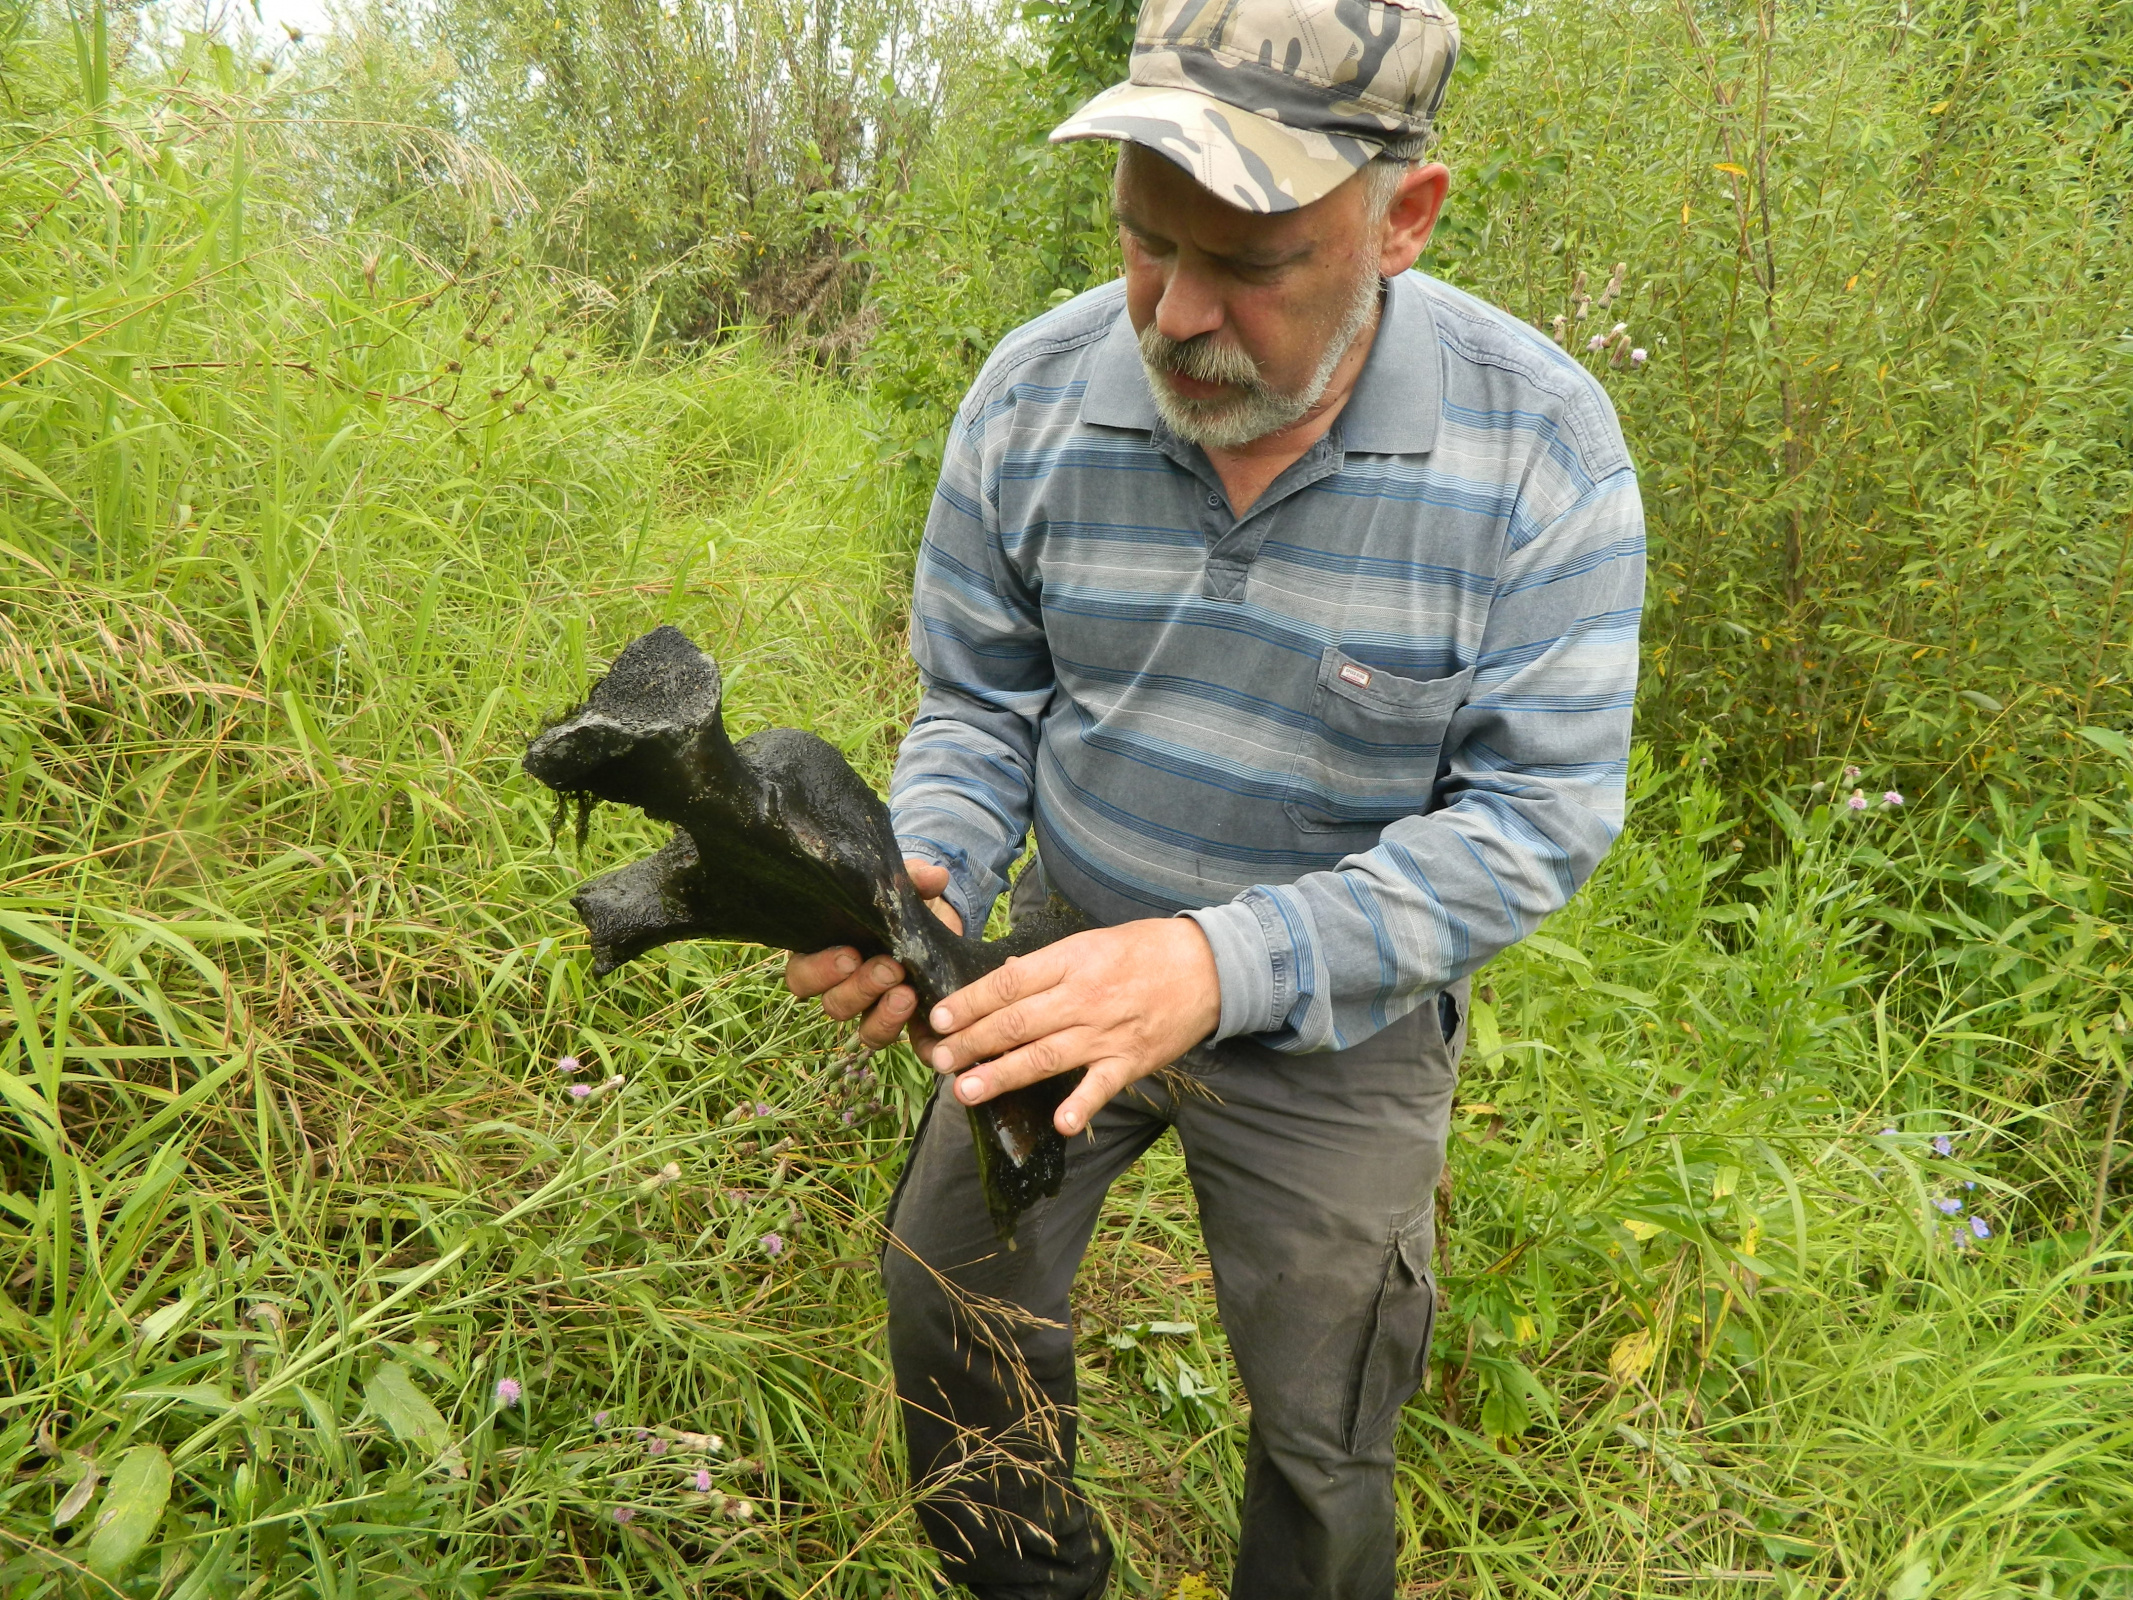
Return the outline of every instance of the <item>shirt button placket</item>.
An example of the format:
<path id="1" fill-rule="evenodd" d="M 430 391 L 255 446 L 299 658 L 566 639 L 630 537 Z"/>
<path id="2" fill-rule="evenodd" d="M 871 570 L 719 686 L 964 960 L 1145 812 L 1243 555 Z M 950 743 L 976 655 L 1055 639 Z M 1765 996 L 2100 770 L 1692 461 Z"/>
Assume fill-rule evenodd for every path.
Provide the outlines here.
<path id="1" fill-rule="evenodd" d="M 1244 583 L 1244 569 L 1224 547 L 1235 530 L 1236 520 L 1228 514 L 1225 499 L 1221 493 L 1210 489 L 1205 496 L 1207 511 L 1203 519 L 1207 566 L 1203 592 L 1207 598 L 1222 601 L 1235 601 L 1242 598 Z"/>

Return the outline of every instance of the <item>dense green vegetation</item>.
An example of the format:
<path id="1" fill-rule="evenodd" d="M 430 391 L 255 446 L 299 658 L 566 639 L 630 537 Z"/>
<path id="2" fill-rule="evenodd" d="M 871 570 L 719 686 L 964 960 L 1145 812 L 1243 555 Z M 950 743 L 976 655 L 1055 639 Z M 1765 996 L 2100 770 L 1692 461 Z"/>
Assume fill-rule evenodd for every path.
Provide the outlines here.
<path id="1" fill-rule="evenodd" d="M 1100 156 L 1034 146 L 1056 105 L 1116 70 L 1123 5 L 1072 0 L 1017 18 L 929 7 L 466 0 L 361 14 L 302 48 L 154 33 L 138 15 L 0 0 L 0 970 L 8 1016 L 0 1070 L 0 1587 L 8 1596 L 922 1595 L 930 1581 L 900 1480 L 871 1256 L 923 1075 L 900 1050 L 863 1064 L 781 992 L 761 951 L 674 947 L 596 985 L 563 898 L 580 876 L 651 843 L 639 820 L 602 811 L 581 852 L 515 767 L 525 737 L 644 627 L 675 620 L 726 662 L 736 724 L 813 726 L 880 778 L 913 696 L 900 631 L 933 434 L 998 332 L 1107 270 Z M 1459 185 L 1432 267 L 1570 339 L 1625 320 L 1645 367 L 1594 357 L 1646 472 L 1656 574 L 1632 828 L 1573 908 L 1485 974 L 1451 1163 L 1437 1365 L 1402 1434 L 1412 1594 L 2133 1595 L 2133 1329 L 2124 1118 L 2133 806 L 2124 593 L 2133 527 L 2133 5 L 2058 0 L 1473 7 L 1446 145 Z M 1243 1431 L 1181 1168 L 1166 1144 L 1115 1195 L 1081 1286 L 1089 1490 L 1123 1539 L 1134 1594 L 1225 1578 Z M 1629 298 L 1576 319 L 1622 260 Z"/>

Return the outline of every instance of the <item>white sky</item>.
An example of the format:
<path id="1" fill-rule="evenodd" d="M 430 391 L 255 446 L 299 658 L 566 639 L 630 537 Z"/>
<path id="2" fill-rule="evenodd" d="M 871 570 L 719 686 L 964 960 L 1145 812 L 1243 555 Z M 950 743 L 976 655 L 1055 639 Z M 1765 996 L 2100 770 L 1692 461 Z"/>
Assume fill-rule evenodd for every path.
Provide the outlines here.
<path id="1" fill-rule="evenodd" d="M 223 15 L 238 18 L 273 42 L 283 42 L 285 26 L 295 28 L 310 36 L 328 32 L 332 26 L 323 0 L 152 0 L 149 9 L 164 26 L 175 28 L 200 28 L 204 22 Z"/>

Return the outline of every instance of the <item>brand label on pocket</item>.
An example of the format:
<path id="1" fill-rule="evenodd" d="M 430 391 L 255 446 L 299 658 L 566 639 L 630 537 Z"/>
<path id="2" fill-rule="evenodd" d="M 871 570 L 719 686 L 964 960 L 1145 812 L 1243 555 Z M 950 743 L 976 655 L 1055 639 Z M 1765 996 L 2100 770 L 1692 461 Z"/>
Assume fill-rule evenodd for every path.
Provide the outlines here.
<path id="1" fill-rule="evenodd" d="M 1372 679 L 1372 673 L 1364 667 L 1349 662 L 1339 668 L 1338 676 L 1344 681 L 1356 687 L 1367 687 Z"/>

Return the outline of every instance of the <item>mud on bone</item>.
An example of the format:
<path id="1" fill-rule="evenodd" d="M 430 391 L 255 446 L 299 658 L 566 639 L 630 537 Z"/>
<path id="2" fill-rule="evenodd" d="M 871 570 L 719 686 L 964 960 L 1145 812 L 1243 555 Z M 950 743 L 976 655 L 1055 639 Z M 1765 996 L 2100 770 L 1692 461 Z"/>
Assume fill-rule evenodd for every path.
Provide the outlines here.
<path id="1" fill-rule="evenodd" d="M 572 901 L 590 936 L 596 975 L 607 975 L 647 951 L 682 938 L 748 942 L 804 953 L 844 944 L 900 961 L 924 1009 L 1008 960 L 1087 926 L 1060 900 L 997 942 L 953 935 L 926 907 L 906 873 L 885 804 L 827 741 L 797 729 L 772 729 L 734 743 L 722 725 L 719 665 L 675 627 L 664 626 L 628 645 L 582 706 L 533 741 L 522 763 L 530 775 L 557 793 L 631 806 L 676 829 L 662 850 L 580 886 Z M 1051 1115 L 1082 1075 L 1076 1070 L 968 1109 L 994 1230 L 1011 1247 L 1016 1222 L 1029 1206 L 1058 1190 L 1066 1152 Z"/>

